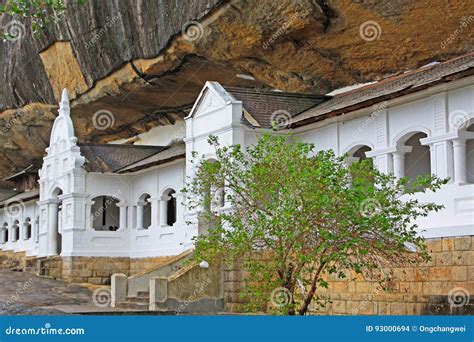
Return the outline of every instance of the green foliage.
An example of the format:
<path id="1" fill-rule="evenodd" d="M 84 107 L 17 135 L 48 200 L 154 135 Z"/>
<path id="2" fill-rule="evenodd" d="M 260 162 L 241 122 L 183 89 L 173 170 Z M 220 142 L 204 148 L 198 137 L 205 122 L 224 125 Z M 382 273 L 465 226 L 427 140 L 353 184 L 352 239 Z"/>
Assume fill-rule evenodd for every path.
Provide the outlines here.
<path id="1" fill-rule="evenodd" d="M 6 0 L 4 5 L 0 7 L 0 13 L 8 14 L 15 17 L 16 16 L 22 19 L 29 18 L 31 25 L 31 32 L 37 37 L 51 24 L 58 21 L 60 17 L 66 10 L 64 0 Z M 13 40 L 17 37 L 8 32 L 3 32 L 3 40 Z M 76 3 L 80 5 L 84 4 L 87 0 L 76 0 Z"/>
<path id="2" fill-rule="evenodd" d="M 358 273 L 384 284 L 390 275 L 386 270 L 391 267 L 416 263 L 430 259 L 423 239 L 416 234 L 414 220 L 443 207 L 432 203 L 421 203 L 409 196 L 416 190 L 434 191 L 447 181 L 430 176 L 422 177 L 410 185 L 406 179 L 398 180 L 375 169 L 368 160 L 347 166 L 343 157 L 338 157 L 331 151 L 320 151 L 316 153 L 313 145 L 302 142 L 292 136 L 263 134 L 256 145 L 243 149 L 239 146 L 221 146 L 216 137 L 209 137 L 209 143 L 214 147 L 217 161 L 206 161 L 196 155 L 193 161 L 197 169 L 195 177 L 189 179 L 184 191 L 190 208 L 205 208 L 200 215 L 201 223 L 208 224 L 208 233 L 196 238 L 196 256 L 199 260 L 236 262 L 241 260 L 248 275 L 243 295 L 248 303 L 245 308 L 251 311 L 267 310 L 288 314 L 306 314 L 310 303 L 324 306 L 324 301 L 315 290 L 319 287 L 329 287 L 328 275 L 333 274 L 342 279 Z M 224 183 L 225 202 L 233 209 L 221 208 L 215 197 L 221 194 Z M 407 252 L 407 243 L 416 246 L 417 253 Z"/>

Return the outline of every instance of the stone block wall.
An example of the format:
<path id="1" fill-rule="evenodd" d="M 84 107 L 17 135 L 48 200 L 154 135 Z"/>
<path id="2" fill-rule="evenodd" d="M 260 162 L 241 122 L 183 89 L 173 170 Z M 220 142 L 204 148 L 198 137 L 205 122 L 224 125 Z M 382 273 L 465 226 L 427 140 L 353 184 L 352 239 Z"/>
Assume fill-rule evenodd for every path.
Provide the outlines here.
<path id="1" fill-rule="evenodd" d="M 177 258 L 177 256 L 148 258 L 131 259 L 127 257 L 62 257 L 58 256 L 46 257 L 27 257 L 24 252 L 4 251 L 0 251 L 0 268 L 5 269 L 17 269 L 47 277 L 63 279 L 69 282 L 82 283 L 88 283 L 100 285 L 110 285 L 112 273 L 123 273 L 129 276 L 147 272 L 156 269 Z"/>
<path id="2" fill-rule="evenodd" d="M 111 280 L 112 273 L 122 273 L 129 274 L 130 259 L 126 257 L 62 257 L 62 278 L 68 282 L 83 283 L 88 283 L 100 285 L 109 285 Z"/>
<path id="3" fill-rule="evenodd" d="M 140 274 L 151 271 L 177 258 L 174 256 L 163 256 L 161 257 L 138 258 L 130 259 L 130 268 L 129 272 L 123 272 L 126 274 L 133 275 Z"/>
<path id="4" fill-rule="evenodd" d="M 321 288 L 316 292 L 330 300 L 324 308 L 314 305 L 310 308 L 311 314 L 352 315 L 423 315 L 446 314 L 474 314 L 474 236 L 463 237 L 432 239 L 426 241 L 432 260 L 417 267 L 393 269 L 393 279 L 388 285 L 388 290 L 382 290 L 377 283 L 365 280 L 362 276 L 358 275 L 355 280 L 342 280 L 330 276 L 328 289 Z M 226 268 L 224 276 L 224 292 L 225 310 L 230 311 L 237 311 L 242 300 L 239 296 L 239 291 L 243 285 L 244 276 L 240 264 L 236 263 L 232 266 Z M 454 299 L 457 293 L 457 300 L 464 300 L 464 305 L 457 306 L 450 303 L 450 298 Z"/>

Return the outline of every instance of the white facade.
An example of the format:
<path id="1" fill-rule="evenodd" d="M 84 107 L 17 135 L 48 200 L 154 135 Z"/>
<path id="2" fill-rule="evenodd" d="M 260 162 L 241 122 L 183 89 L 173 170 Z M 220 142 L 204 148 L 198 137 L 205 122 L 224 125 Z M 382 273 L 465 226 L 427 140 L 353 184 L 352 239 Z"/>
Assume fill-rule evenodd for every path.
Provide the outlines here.
<path id="1" fill-rule="evenodd" d="M 171 162 L 132 173 L 87 173 L 83 166 L 87 162 L 81 153 L 74 134 L 66 91 L 63 93 L 59 113 L 52 130 L 50 146 L 47 151 L 40 174 L 40 200 L 23 203 L 19 215 L 13 215 L 7 206 L 0 213 L 2 250 L 26 251 L 28 255 L 47 256 L 59 254 L 63 256 L 116 256 L 135 258 L 176 255 L 192 247 L 192 238 L 198 234 L 197 213 L 185 210 L 180 193 L 187 176 L 192 176 L 191 152 L 196 151 L 205 158 L 214 158 L 213 152 L 206 139 L 211 134 L 216 135 L 223 144 L 240 144 L 244 146 L 255 143 L 262 129 L 248 126 L 242 122 L 243 105 L 216 82 L 207 82 L 182 128 L 181 123 L 169 128 L 172 139 L 157 136 L 166 126 L 144 134 L 143 145 L 174 139 L 185 132 L 186 157 Z M 443 177 L 450 177 L 451 181 L 436 193 L 415 195 L 422 201 L 431 201 L 444 205 L 445 209 L 419 221 L 420 233 L 429 238 L 468 235 L 474 235 L 474 133 L 472 129 L 474 121 L 474 77 L 469 77 L 383 102 L 374 106 L 327 119 L 321 122 L 296 128 L 293 132 L 305 141 L 314 143 L 318 149 L 332 149 L 339 154 L 349 153 L 348 162 L 363 156 L 373 158 L 377 167 L 384 172 L 393 172 L 397 175 L 413 177 L 421 173 L 430 173 Z M 94 222 L 101 207 L 98 201 L 101 195 L 114 199 L 113 205 L 118 207 L 112 216 L 110 212 L 97 227 Z M 172 198 L 176 198 L 175 221 L 170 226 L 169 206 Z M 106 229 L 110 218 L 117 226 L 110 230 Z M 16 240 L 16 226 L 20 228 L 20 237 Z"/>

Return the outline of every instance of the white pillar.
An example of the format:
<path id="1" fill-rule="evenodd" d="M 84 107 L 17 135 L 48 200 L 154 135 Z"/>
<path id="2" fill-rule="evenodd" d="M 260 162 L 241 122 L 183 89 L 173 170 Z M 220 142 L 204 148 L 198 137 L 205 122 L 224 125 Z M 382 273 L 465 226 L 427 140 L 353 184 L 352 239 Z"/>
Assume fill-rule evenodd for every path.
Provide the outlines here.
<path id="1" fill-rule="evenodd" d="M 159 225 L 159 199 L 157 198 L 149 198 L 148 201 L 151 205 L 151 226 L 154 227 L 158 227 Z"/>
<path id="2" fill-rule="evenodd" d="M 119 230 L 123 230 L 127 229 L 127 208 L 128 208 L 126 204 L 120 204 L 120 203 L 118 204 L 119 210 Z"/>
<path id="3" fill-rule="evenodd" d="M 49 213 L 48 228 L 48 236 L 47 251 L 47 255 L 50 256 L 57 255 L 58 247 L 57 235 L 58 233 L 58 210 L 59 202 L 51 201 L 48 206 Z"/>
<path id="4" fill-rule="evenodd" d="M 466 139 L 462 138 L 456 138 L 452 140 L 453 147 L 454 163 L 454 183 L 460 184 L 467 183 L 467 177 L 466 146 Z"/>
<path id="5" fill-rule="evenodd" d="M 359 161 L 360 158 L 352 156 L 347 156 L 345 159 L 345 163 L 349 166 L 350 166 L 354 163 Z"/>
<path id="6" fill-rule="evenodd" d="M 137 205 L 137 224 L 136 228 L 139 229 L 144 229 L 143 225 L 144 223 L 144 203 L 140 202 Z"/>
<path id="7" fill-rule="evenodd" d="M 403 152 L 394 152 L 393 154 L 392 152 L 393 160 L 394 174 L 397 179 L 404 177 L 405 169 L 405 153 Z"/>

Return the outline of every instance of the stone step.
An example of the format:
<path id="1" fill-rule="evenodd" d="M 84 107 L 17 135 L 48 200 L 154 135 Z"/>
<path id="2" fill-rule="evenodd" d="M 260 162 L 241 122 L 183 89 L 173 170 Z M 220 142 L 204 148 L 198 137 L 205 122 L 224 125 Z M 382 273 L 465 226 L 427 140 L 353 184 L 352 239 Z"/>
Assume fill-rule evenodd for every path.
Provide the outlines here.
<path id="1" fill-rule="evenodd" d="M 137 297 L 140 298 L 149 298 L 149 291 L 138 291 Z"/>
<path id="2" fill-rule="evenodd" d="M 144 311 L 148 311 L 149 305 L 149 303 L 139 302 L 126 301 L 118 303 L 117 302 L 116 308 L 128 309 L 133 310 Z"/>
<path id="3" fill-rule="evenodd" d="M 141 303 L 148 304 L 149 302 L 149 297 L 127 297 L 127 301 L 135 303 Z"/>

